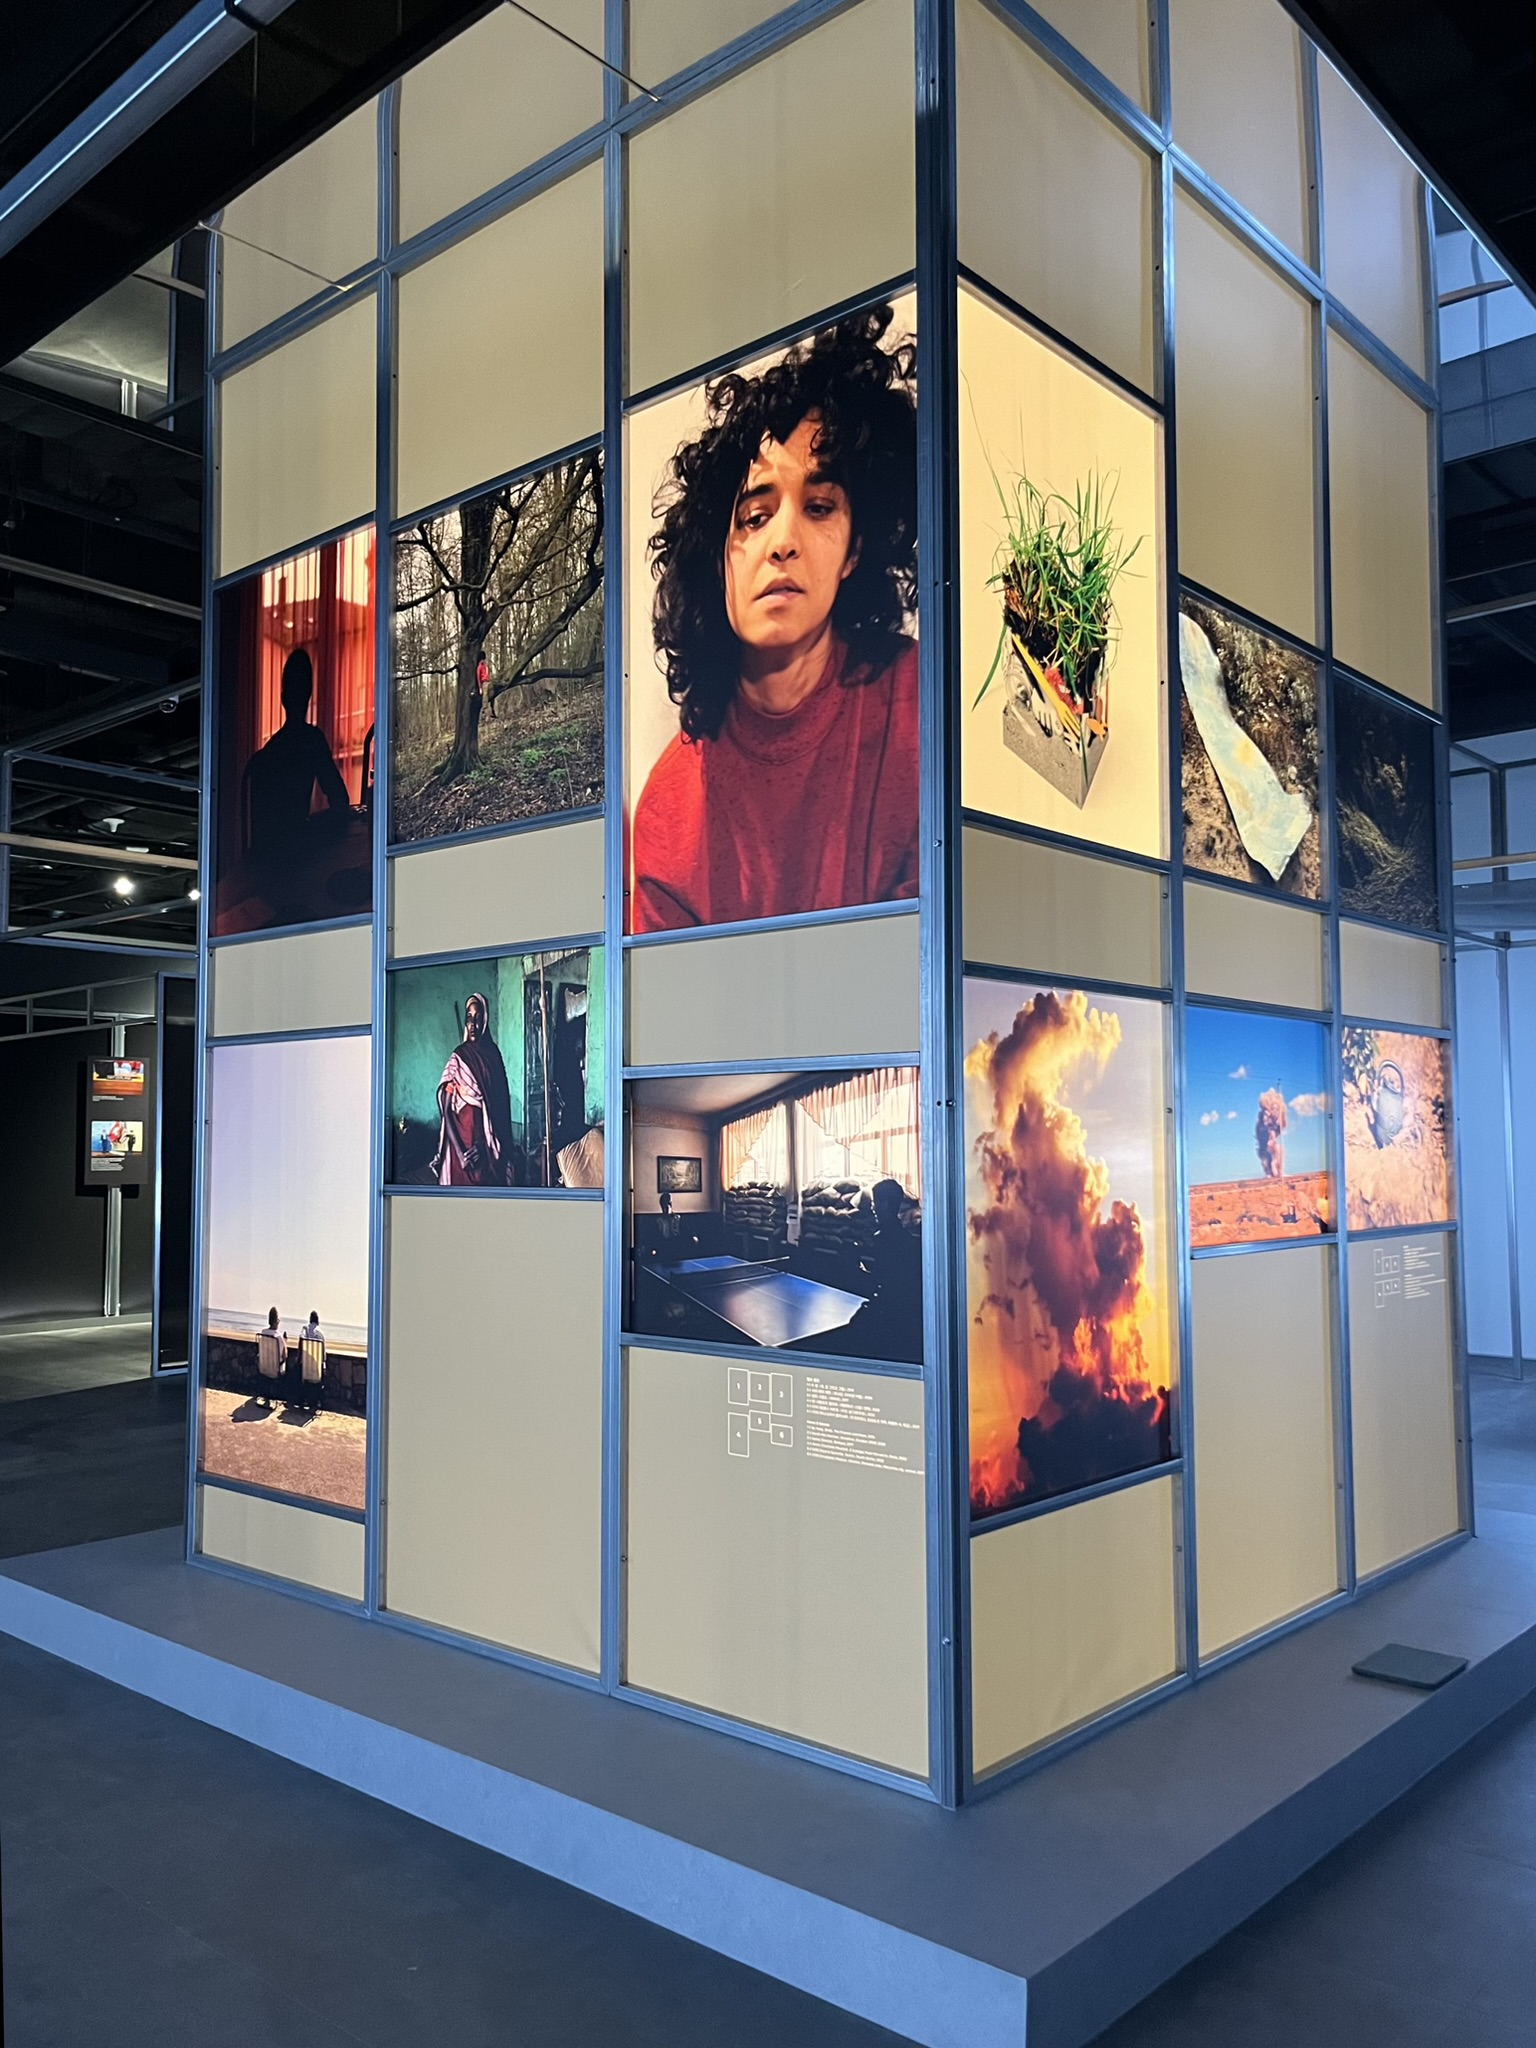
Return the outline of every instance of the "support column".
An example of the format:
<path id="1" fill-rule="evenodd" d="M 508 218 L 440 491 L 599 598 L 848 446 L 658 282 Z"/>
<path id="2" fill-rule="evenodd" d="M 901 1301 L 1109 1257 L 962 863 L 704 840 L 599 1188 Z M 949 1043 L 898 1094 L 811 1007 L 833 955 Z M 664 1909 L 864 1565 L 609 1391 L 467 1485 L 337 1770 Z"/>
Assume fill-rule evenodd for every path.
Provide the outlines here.
<path id="1" fill-rule="evenodd" d="M 117 1318 L 121 1312 L 122 1188 L 113 1184 L 106 1190 L 106 1215 L 103 1302 L 103 1317 Z M 126 1051 L 125 1027 L 120 1024 L 111 1027 L 111 1051 L 114 1057 L 122 1057 Z"/>

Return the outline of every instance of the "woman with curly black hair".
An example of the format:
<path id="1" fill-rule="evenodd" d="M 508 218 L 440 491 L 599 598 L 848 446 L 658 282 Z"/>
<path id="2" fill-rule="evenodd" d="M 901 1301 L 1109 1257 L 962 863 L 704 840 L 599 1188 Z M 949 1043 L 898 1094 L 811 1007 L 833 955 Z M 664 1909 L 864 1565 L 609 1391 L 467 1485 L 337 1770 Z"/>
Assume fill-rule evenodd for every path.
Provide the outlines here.
<path id="1" fill-rule="evenodd" d="M 916 648 L 903 629 L 916 603 L 916 351 L 909 339 L 883 345 L 894 311 L 884 304 L 825 328 L 758 375 L 725 374 L 707 387 L 707 427 L 673 457 L 655 508 L 661 524 L 652 538 L 655 643 L 681 727 L 652 770 L 633 814 L 631 929 L 641 931 L 733 921 L 910 897 L 917 893 L 918 723 Z"/>

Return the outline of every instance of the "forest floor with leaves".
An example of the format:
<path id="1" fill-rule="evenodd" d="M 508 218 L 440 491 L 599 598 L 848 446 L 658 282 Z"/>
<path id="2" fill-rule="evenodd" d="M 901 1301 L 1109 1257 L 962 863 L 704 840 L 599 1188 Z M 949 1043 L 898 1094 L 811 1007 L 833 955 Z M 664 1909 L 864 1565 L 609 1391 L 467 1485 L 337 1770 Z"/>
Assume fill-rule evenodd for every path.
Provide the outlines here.
<path id="1" fill-rule="evenodd" d="M 601 681 L 579 696 L 523 706 L 515 717 L 504 706 L 499 717 L 487 709 L 480 721 L 480 765 L 445 786 L 437 773 L 451 746 L 451 734 L 437 744 L 396 755 L 392 837 L 397 842 L 410 842 L 494 827 L 602 803 L 604 787 L 604 747 Z"/>

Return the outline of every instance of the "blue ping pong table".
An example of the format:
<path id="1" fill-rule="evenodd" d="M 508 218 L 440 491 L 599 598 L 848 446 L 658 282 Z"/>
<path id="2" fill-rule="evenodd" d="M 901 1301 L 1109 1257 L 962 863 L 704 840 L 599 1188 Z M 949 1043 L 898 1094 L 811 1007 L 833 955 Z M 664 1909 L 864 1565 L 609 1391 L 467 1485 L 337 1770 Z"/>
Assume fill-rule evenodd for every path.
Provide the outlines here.
<path id="1" fill-rule="evenodd" d="M 865 1300 L 858 1294 L 790 1273 L 773 1262 L 753 1263 L 726 1255 L 683 1260 L 674 1266 L 651 1267 L 654 1276 L 691 1307 L 720 1324 L 724 1341 L 742 1341 L 773 1349 L 803 1342 L 845 1326 Z"/>

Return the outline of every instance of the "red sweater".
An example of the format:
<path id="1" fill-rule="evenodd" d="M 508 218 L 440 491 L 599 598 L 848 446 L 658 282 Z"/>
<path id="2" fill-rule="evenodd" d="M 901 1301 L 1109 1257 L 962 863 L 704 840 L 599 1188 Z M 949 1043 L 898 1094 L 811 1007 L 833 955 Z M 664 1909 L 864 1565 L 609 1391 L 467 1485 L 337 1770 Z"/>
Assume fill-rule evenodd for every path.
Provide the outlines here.
<path id="1" fill-rule="evenodd" d="M 908 641 L 894 663 L 872 678 L 844 677 L 840 643 L 816 689 L 790 714 L 766 714 L 749 707 L 738 690 L 715 740 L 673 738 L 652 770 L 635 810 L 632 831 L 633 886 L 630 929 L 637 932 L 735 921 L 915 897 L 918 887 L 919 729 L 916 646 Z"/>

